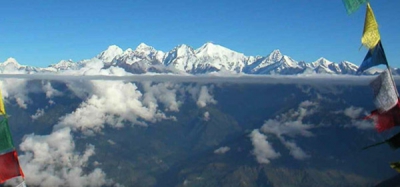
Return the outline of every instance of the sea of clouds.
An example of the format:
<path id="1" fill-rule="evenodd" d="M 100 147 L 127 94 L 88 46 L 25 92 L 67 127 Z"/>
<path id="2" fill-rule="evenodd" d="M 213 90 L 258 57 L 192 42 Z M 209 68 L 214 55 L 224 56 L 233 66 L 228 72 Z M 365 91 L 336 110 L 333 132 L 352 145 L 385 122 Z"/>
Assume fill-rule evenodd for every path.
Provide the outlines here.
<path id="1" fill-rule="evenodd" d="M 307 85 L 326 85 L 328 81 L 330 85 L 368 85 L 373 77 L 336 75 L 290 76 L 254 75 L 215 73 L 203 75 L 148 74 L 136 75 L 125 72 L 122 68 L 114 67 L 103 69 L 103 64 L 94 62 L 79 70 L 62 72 L 57 74 L 48 74 L 44 73 L 32 74 L 12 69 L 0 74 L 0 86 L 6 102 L 14 100 L 21 109 L 27 109 L 34 101 L 29 97 L 29 93 L 44 92 L 48 101 L 48 105 L 58 104 L 52 100 L 56 97 L 63 97 L 63 93 L 52 86 L 51 81 L 60 81 L 66 83 L 69 89 L 82 98 L 83 102 L 72 112 L 62 116 L 54 126 L 51 134 L 27 134 L 19 145 L 20 150 L 19 157 L 21 166 L 26 175 L 26 185 L 61 186 L 118 186 L 119 184 L 108 178 L 106 173 L 99 167 L 89 171 L 85 171 L 86 166 L 95 164 L 89 162 L 89 158 L 97 153 L 95 146 L 88 144 L 85 150 L 81 151 L 76 150 L 73 132 L 81 133 L 85 136 L 95 136 L 103 131 L 106 125 L 115 128 L 120 128 L 127 124 L 145 126 L 163 120 L 178 120 L 173 114 L 179 112 L 180 108 L 187 98 L 191 99 L 201 108 L 211 105 L 217 105 L 218 101 L 213 96 L 214 85 L 226 83 L 245 84 L 284 84 Z M 298 107 L 272 119 L 265 119 L 264 124 L 260 124 L 260 128 L 254 130 L 248 135 L 254 147 L 252 153 L 259 164 L 266 164 L 282 156 L 268 140 L 270 136 L 275 136 L 286 147 L 293 159 L 304 160 L 313 157 L 304 148 L 295 141 L 295 137 L 314 137 L 312 130 L 317 127 L 313 124 L 305 124 L 303 119 L 318 110 L 319 104 L 311 101 L 305 100 Z M 353 123 L 347 126 L 362 129 L 371 129 L 373 125 L 369 122 L 360 122 L 356 119 L 366 110 L 353 106 L 336 112 L 342 113 L 352 119 Z M 33 121 L 46 113 L 46 108 L 40 108 L 32 116 Z M 215 150 L 214 154 L 224 154 L 229 151 L 229 147 L 224 146 Z M 31 80 L 41 80 L 41 87 L 34 87 L 27 84 Z M 202 117 L 206 121 L 213 117 L 206 111 Z M 15 184 L 19 182 L 14 180 L 8 184 Z"/>

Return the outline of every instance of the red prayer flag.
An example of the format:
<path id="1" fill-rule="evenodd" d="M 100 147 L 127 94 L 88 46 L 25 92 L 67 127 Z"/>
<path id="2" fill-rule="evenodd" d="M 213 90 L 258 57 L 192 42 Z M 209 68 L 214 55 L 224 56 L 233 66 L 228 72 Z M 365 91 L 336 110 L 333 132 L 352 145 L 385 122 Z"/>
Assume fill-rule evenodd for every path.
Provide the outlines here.
<path id="1" fill-rule="evenodd" d="M 0 183 L 3 183 L 9 179 L 19 176 L 24 177 L 24 175 L 21 168 L 20 167 L 18 159 L 17 153 L 14 149 L 13 151 L 3 154 L 0 155 Z"/>
<path id="2" fill-rule="evenodd" d="M 389 110 L 385 112 L 380 112 L 377 110 L 372 111 L 370 115 L 365 118 L 366 119 L 374 119 L 375 123 L 375 127 L 379 133 L 380 132 L 393 128 L 392 127 L 400 125 L 400 102 L 398 101 L 397 100 L 397 104 Z"/>

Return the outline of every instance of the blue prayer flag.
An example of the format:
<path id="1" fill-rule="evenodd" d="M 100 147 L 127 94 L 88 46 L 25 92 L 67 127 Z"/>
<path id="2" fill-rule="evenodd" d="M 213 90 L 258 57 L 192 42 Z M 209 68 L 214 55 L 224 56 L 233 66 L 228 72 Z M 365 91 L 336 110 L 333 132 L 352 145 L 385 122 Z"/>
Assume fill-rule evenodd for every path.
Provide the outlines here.
<path id="1" fill-rule="evenodd" d="M 357 73 L 361 73 L 366 70 L 374 66 L 380 65 L 381 64 L 388 65 L 388 64 L 384 50 L 380 41 L 379 41 L 377 45 L 372 49 L 369 50 L 362 63 L 359 68 L 358 67 Z"/>

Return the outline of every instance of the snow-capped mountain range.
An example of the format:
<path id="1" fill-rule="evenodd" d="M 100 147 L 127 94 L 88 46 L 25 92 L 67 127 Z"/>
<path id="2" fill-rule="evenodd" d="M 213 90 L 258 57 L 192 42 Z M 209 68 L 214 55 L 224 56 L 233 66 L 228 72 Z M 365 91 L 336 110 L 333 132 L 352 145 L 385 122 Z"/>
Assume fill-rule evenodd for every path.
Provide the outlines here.
<path id="1" fill-rule="evenodd" d="M 323 57 L 313 62 L 307 63 L 303 61 L 297 61 L 286 55 L 282 54 L 279 50 L 275 50 L 266 56 L 248 56 L 219 45 L 208 42 L 196 50 L 185 44 L 180 45 L 168 52 L 159 51 L 152 47 L 142 43 L 134 49 L 128 48 L 125 51 L 116 45 L 111 45 L 107 49 L 91 59 L 74 62 L 71 60 L 61 60 L 58 64 L 53 64 L 46 68 L 42 68 L 20 65 L 15 59 L 11 58 L 7 59 L 4 63 L 0 63 L 0 70 L 4 73 L 23 70 L 27 73 L 48 72 L 59 72 L 77 70 L 84 68 L 91 64 L 95 63 L 103 69 L 114 67 L 122 68 L 127 72 L 139 74 L 148 72 L 165 73 L 178 73 L 200 74 L 223 71 L 235 73 L 256 74 L 279 74 L 286 75 L 309 74 L 354 74 L 359 66 L 347 61 L 343 61 L 339 63 L 331 62 Z M 375 74 L 381 71 L 372 68 L 364 74 Z"/>

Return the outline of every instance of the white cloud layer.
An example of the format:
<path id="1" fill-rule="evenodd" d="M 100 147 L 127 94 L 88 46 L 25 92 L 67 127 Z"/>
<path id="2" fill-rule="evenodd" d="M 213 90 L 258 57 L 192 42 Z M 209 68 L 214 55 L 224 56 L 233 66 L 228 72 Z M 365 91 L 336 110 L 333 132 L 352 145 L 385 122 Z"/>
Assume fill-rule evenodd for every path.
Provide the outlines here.
<path id="1" fill-rule="evenodd" d="M 86 173 L 85 167 L 91 164 L 88 159 L 95 154 L 93 145 L 89 145 L 81 153 L 76 151 L 71 131 L 81 131 L 87 134 L 98 132 L 107 124 L 113 127 L 122 127 L 126 122 L 141 125 L 167 119 L 175 119 L 170 116 L 166 116 L 165 111 L 178 112 L 182 103 L 177 96 L 178 92 L 188 92 L 200 108 L 217 102 L 212 96 L 213 87 L 198 84 L 220 83 L 259 84 L 287 84 L 324 85 L 328 79 L 331 85 L 367 85 L 372 79 L 371 77 L 318 75 L 306 76 L 242 75 L 244 74 L 181 75 L 155 74 L 133 75 L 117 67 L 102 69 L 104 64 L 100 62 L 94 62 L 77 71 L 68 71 L 58 74 L 28 74 L 15 70 L 7 70 L 7 74 L 0 74 L 0 86 L 6 101 L 13 98 L 21 108 L 28 108 L 31 101 L 27 95 L 34 89 L 27 84 L 27 80 L 42 80 L 42 90 L 48 99 L 64 94 L 53 88 L 49 80 L 56 80 L 66 82 L 71 90 L 84 100 L 75 111 L 63 117 L 55 127 L 53 132 L 48 135 L 27 135 L 20 145 L 21 150 L 20 161 L 22 167 L 25 172 L 28 185 L 58 186 L 102 186 L 111 184 L 100 167 Z M 293 137 L 298 136 L 309 137 L 313 135 L 309 130 L 313 127 L 302 123 L 304 117 L 312 114 L 316 106 L 316 102 L 306 101 L 300 104 L 299 109 L 285 116 L 280 116 L 287 121 L 269 120 L 261 127 L 262 132 L 275 134 L 296 159 L 310 158 L 293 140 L 287 140 L 283 136 Z M 281 154 L 275 151 L 265 135 L 254 129 L 250 136 L 254 148 L 253 153 L 259 163 L 267 164 L 273 159 L 279 158 Z M 217 155 L 229 151 L 230 147 L 222 147 L 214 151 Z M 33 120 L 45 113 L 42 108 L 32 115 Z M 180 83 L 198 83 L 197 85 L 182 89 Z M 349 116 L 355 116 L 356 112 L 349 109 L 345 114 Z M 132 82 L 142 82 L 143 91 L 139 91 L 137 84 Z M 369 128 L 368 124 L 354 124 L 360 128 Z M 209 113 L 205 112 L 204 119 L 209 119 Z"/>
<path id="2" fill-rule="evenodd" d="M 271 119 L 266 121 L 262 127 L 260 128 L 262 132 L 266 133 L 270 133 L 274 134 L 278 136 L 287 135 L 291 137 L 294 137 L 298 135 L 309 137 L 313 136 L 313 133 L 308 130 L 312 128 L 312 126 L 310 125 L 304 124 L 300 121 L 288 121 L 280 122 L 276 120 L 271 120 Z"/>
<path id="3" fill-rule="evenodd" d="M 172 111 L 177 112 L 179 111 L 179 107 L 181 104 L 181 102 L 177 101 L 176 94 L 179 88 L 179 85 L 167 82 L 165 83 L 152 84 L 152 82 L 143 82 L 142 84 L 144 88 L 145 93 L 144 96 L 143 103 L 149 105 L 153 103 L 157 104 L 157 102 L 161 102 L 165 107 L 166 111 Z"/>
<path id="4" fill-rule="evenodd" d="M 375 128 L 374 122 L 369 120 L 352 120 L 350 125 L 345 125 L 345 127 L 354 127 L 361 130 L 370 130 Z"/>
<path id="5" fill-rule="evenodd" d="M 289 151 L 289 154 L 294 158 L 298 160 L 306 159 L 311 157 L 300 148 L 293 139 L 297 136 L 306 137 L 311 137 L 315 135 L 309 130 L 315 127 L 309 124 L 304 124 L 303 121 L 304 117 L 311 115 L 317 110 L 318 104 L 307 100 L 302 102 L 301 102 L 296 110 L 291 110 L 277 117 L 277 119 L 270 119 L 264 122 L 263 126 L 260 129 L 261 132 L 269 134 L 274 134 L 280 141 Z M 292 140 L 286 140 L 285 136 L 292 138 Z"/>
<path id="6" fill-rule="evenodd" d="M 222 147 L 221 147 L 215 150 L 214 151 L 215 154 L 224 154 L 230 150 L 230 148 L 226 146 Z"/>
<path id="7" fill-rule="evenodd" d="M 61 92 L 57 90 L 52 87 L 50 82 L 49 81 L 45 82 L 42 81 L 43 86 L 42 88 L 44 92 L 45 93 L 47 98 L 51 98 L 57 96 L 61 96 L 63 95 L 62 92 Z"/>
<path id="8" fill-rule="evenodd" d="M 279 157 L 280 157 L 280 153 L 276 152 L 273 148 L 271 144 L 267 141 L 267 136 L 261 133 L 260 133 L 258 129 L 256 129 L 251 132 L 250 136 L 253 146 L 254 146 L 253 153 L 256 157 L 257 162 L 259 162 L 261 164 L 269 164 L 271 159 L 275 159 Z"/>
<path id="9" fill-rule="evenodd" d="M 36 113 L 35 114 L 31 116 L 32 120 L 35 120 L 40 117 L 44 115 L 45 111 L 44 113 L 44 109 L 37 109 Z"/>
<path id="10" fill-rule="evenodd" d="M 186 87 L 186 91 L 190 93 L 194 101 L 196 101 L 196 103 L 199 108 L 203 108 L 207 106 L 207 104 L 217 104 L 217 103 L 216 99 L 215 101 L 211 93 L 213 88 L 213 86 L 210 86 L 210 88 L 204 85 L 202 86 L 196 85 L 194 86 L 190 86 Z"/>
<path id="11" fill-rule="evenodd" d="M 361 113 L 365 113 L 365 115 L 367 115 L 363 108 L 356 107 L 352 106 L 350 106 L 343 111 L 344 114 L 351 119 L 350 125 L 346 125 L 343 127 L 354 127 L 361 130 L 369 130 L 374 129 L 374 122 L 370 120 L 364 120 L 360 118 L 361 114 Z"/>
<path id="12" fill-rule="evenodd" d="M 113 182 L 106 179 L 105 174 L 99 167 L 87 173 L 84 172 L 84 168 L 88 165 L 89 158 L 95 153 L 93 145 L 87 145 L 86 149 L 82 154 L 75 152 L 75 144 L 69 128 L 64 128 L 59 130 L 58 130 L 49 135 L 37 135 L 31 134 L 26 136 L 20 146 L 20 148 L 23 153 L 19 157 L 20 164 L 25 174 L 27 185 L 44 186 L 102 186 L 111 184 Z"/>
<path id="13" fill-rule="evenodd" d="M 203 120 L 205 121 L 209 121 L 210 119 L 210 114 L 207 110 L 203 115 Z"/>
<path id="14" fill-rule="evenodd" d="M 31 102 L 27 95 L 29 91 L 30 90 L 26 89 L 26 85 L 27 81 L 22 79 L 5 79 L 1 81 L 0 80 L 0 84 L 2 95 L 4 96 L 5 100 L 10 99 L 15 99 L 17 103 L 21 108 L 26 109 L 27 107 L 27 102 Z"/>
<path id="15" fill-rule="evenodd" d="M 373 78 L 372 76 L 333 75 L 284 75 L 286 76 L 278 75 L 252 75 L 238 74 L 220 75 L 216 74 L 196 75 L 157 74 L 155 73 L 139 74 L 141 75 L 126 73 L 123 69 L 119 68 L 102 69 L 98 68 L 84 68 L 79 71 L 64 72 L 63 74 L 51 74 L 47 73 L 29 74 L 0 74 L 0 78 L 4 79 L 9 78 L 36 80 L 59 80 L 63 81 L 70 80 L 103 80 L 126 81 L 135 81 L 139 82 L 146 81 L 159 82 L 188 83 L 201 83 L 205 84 L 212 83 L 227 83 L 250 84 L 291 84 L 314 85 L 325 85 L 328 80 L 330 85 L 368 85 Z"/>
<path id="16" fill-rule="evenodd" d="M 164 113 L 158 109 L 157 99 L 160 99 L 162 103 L 164 103 L 169 110 L 174 111 L 178 110 L 178 103 L 175 99 L 175 90 L 168 90 L 163 83 L 153 86 L 147 85 L 147 93 L 143 95 L 138 89 L 136 85 L 132 83 L 125 83 L 121 81 L 92 81 L 92 92 L 90 97 L 85 102 L 80 105 L 78 109 L 62 118 L 60 122 L 55 127 L 55 129 L 66 127 L 70 127 L 74 130 L 82 130 L 85 134 L 90 134 L 94 132 L 98 132 L 103 128 L 106 123 L 114 127 L 121 127 L 128 121 L 134 124 L 143 125 L 147 125 L 142 120 L 149 122 L 155 122 L 164 119 L 168 119 Z"/>
<path id="17" fill-rule="evenodd" d="M 284 137 L 279 137 L 281 141 L 290 152 L 288 153 L 294 157 L 292 158 L 294 158 L 298 160 L 303 160 L 311 157 L 311 156 L 307 154 L 299 147 L 297 145 L 294 141 L 288 141 L 283 138 Z"/>
<path id="18" fill-rule="evenodd" d="M 350 118 L 353 119 L 357 119 L 360 115 L 362 111 L 363 113 L 363 109 L 358 107 L 351 106 L 349 107 L 344 110 L 344 114 Z"/>

